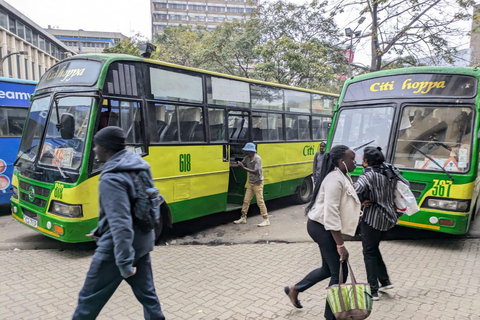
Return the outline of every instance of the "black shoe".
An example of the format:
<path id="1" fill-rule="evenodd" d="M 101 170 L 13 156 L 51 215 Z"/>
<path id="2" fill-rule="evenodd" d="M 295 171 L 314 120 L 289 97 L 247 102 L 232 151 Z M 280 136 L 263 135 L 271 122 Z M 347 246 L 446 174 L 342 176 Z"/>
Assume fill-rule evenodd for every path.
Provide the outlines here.
<path id="1" fill-rule="evenodd" d="M 297 297 L 298 296 L 298 292 L 296 292 L 293 286 L 291 291 L 290 288 L 291 287 L 285 286 L 284 289 L 285 294 L 289 297 L 291 302 L 294 307 L 299 309 L 303 308 L 303 307 Z"/>
<path id="2" fill-rule="evenodd" d="M 385 291 L 385 290 L 394 288 L 393 284 L 388 280 L 383 283 L 381 283 L 381 285 L 378 290 L 381 291 Z"/>
<path id="3" fill-rule="evenodd" d="M 379 297 L 378 292 L 372 292 L 371 297 L 372 295 L 372 300 L 374 301 L 378 301 L 379 299 Z"/>

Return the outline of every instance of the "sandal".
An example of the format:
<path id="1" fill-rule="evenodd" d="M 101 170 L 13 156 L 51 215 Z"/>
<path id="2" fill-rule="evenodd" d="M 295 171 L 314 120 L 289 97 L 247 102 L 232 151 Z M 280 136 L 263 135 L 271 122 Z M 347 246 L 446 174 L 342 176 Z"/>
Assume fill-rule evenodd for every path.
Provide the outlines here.
<path id="1" fill-rule="evenodd" d="M 290 300 L 294 307 L 299 309 L 303 308 L 303 307 L 298 299 L 294 299 L 290 294 L 290 287 L 286 286 L 284 289 L 285 294 L 289 297 Z"/>

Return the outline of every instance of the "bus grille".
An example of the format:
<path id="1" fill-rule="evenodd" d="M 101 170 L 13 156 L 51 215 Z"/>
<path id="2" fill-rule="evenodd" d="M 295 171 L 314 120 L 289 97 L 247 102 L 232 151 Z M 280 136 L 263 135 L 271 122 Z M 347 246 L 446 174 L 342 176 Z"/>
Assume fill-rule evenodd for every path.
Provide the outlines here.
<path id="1" fill-rule="evenodd" d="M 410 189 L 412 190 L 416 190 L 423 191 L 425 189 L 426 185 L 427 184 L 422 183 L 418 183 L 410 182 Z"/>
<path id="2" fill-rule="evenodd" d="M 27 209 L 23 208 L 22 209 L 23 214 L 29 217 L 38 221 L 38 215 L 31 211 Z"/>
<path id="3" fill-rule="evenodd" d="M 33 201 L 30 201 L 29 198 L 28 194 L 23 192 L 20 192 L 21 201 L 22 200 L 33 204 L 36 206 L 44 208 L 47 202 L 48 201 L 35 197 Z"/>
<path id="4" fill-rule="evenodd" d="M 21 189 L 28 193 L 29 188 L 33 186 L 35 191 L 35 194 L 38 195 L 45 197 L 48 197 L 50 193 L 50 190 L 46 188 L 41 187 L 30 184 L 23 181 L 20 181 L 20 189 Z"/>

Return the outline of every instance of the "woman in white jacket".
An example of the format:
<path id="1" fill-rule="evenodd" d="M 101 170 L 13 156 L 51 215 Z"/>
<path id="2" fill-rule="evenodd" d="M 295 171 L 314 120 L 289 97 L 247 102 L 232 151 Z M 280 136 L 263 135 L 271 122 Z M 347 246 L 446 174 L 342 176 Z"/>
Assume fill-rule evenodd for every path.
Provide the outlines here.
<path id="1" fill-rule="evenodd" d="M 354 151 L 343 145 L 336 145 L 326 154 L 318 182 L 315 187 L 314 196 L 306 210 L 308 217 L 307 230 L 312 239 L 319 245 L 322 261 L 322 267 L 312 271 L 299 282 L 293 286 L 288 286 L 283 289 L 296 308 L 303 308 L 298 299 L 298 294 L 306 290 L 317 283 L 330 277 L 330 285 L 339 284 L 339 261 L 347 261 L 349 255 L 341 234 L 354 235 L 359 221 L 361 205 L 356 193 L 351 179 L 347 173 L 354 170 L 356 166 Z M 325 309 L 325 318 L 330 320 L 335 318 L 327 301 Z M 343 279 L 347 278 L 348 269 L 346 264 L 343 268 L 344 275 Z"/>

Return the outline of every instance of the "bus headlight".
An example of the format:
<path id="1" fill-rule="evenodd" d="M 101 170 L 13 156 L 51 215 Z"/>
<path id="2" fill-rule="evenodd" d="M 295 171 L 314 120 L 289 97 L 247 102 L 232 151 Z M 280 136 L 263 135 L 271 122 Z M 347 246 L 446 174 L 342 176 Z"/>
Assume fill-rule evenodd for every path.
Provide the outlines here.
<path id="1" fill-rule="evenodd" d="M 52 201 L 50 205 L 50 207 L 49 212 L 53 214 L 71 218 L 76 218 L 83 217 L 82 206 L 80 205 L 71 205 L 67 204 L 57 201 Z"/>
<path id="2" fill-rule="evenodd" d="M 12 186 L 12 189 L 11 187 L 13 195 L 11 196 L 15 199 L 18 199 L 18 188 L 14 186 Z"/>
<path id="3" fill-rule="evenodd" d="M 427 198 L 426 205 L 427 203 L 426 207 L 433 209 L 450 211 L 463 212 L 467 212 L 469 209 L 470 204 L 470 200 L 458 200 L 434 198 Z"/>

